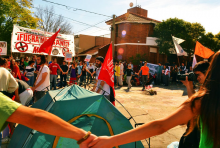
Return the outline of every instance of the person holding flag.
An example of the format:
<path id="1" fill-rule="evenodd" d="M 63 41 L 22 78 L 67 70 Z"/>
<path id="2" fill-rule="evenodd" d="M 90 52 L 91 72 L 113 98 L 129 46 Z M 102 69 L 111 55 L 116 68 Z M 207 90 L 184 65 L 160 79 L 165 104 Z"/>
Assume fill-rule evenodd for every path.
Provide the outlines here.
<path id="1" fill-rule="evenodd" d="M 112 42 L 109 46 L 109 48 L 104 61 L 104 58 L 100 56 L 96 58 L 96 68 L 97 66 L 96 73 L 96 83 L 94 89 L 93 87 L 93 91 L 97 92 L 98 93 L 103 94 L 114 106 L 115 104 L 115 99 L 114 82 L 114 77 L 113 64 L 112 47 Z"/>

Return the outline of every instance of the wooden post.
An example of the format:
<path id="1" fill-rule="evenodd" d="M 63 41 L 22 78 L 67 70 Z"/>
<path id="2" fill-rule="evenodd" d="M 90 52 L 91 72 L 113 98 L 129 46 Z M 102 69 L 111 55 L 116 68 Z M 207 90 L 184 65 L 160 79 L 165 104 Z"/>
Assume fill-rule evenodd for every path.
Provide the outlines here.
<path id="1" fill-rule="evenodd" d="M 115 24 L 115 19 L 116 15 L 113 15 L 112 29 L 111 33 L 112 37 L 112 52 L 113 60 L 114 60 L 115 46 L 115 35 L 116 31 L 115 33 L 116 29 Z"/>

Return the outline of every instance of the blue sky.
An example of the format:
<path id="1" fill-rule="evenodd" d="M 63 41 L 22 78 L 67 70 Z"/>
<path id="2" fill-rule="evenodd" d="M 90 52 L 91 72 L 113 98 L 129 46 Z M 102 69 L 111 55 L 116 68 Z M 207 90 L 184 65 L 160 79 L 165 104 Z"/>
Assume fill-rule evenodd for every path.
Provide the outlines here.
<path id="1" fill-rule="evenodd" d="M 161 21 L 170 18 L 176 17 L 191 22 L 197 22 L 202 24 L 206 30 L 206 32 L 211 32 L 216 35 L 220 30 L 220 21 L 219 17 L 220 11 L 220 0 L 137 0 L 137 4 L 140 5 L 144 9 L 148 10 L 148 17 Z M 40 6 L 49 6 L 53 5 L 55 9 L 55 14 L 60 14 L 65 17 L 92 25 L 93 25 L 102 21 L 103 22 L 97 25 L 100 28 L 93 27 L 84 31 L 80 31 L 87 28 L 90 26 L 83 25 L 73 21 L 69 20 L 73 27 L 72 31 L 76 34 L 85 34 L 97 36 L 102 35 L 108 36 L 110 33 L 109 26 L 104 23 L 105 20 L 111 19 L 109 17 L 92 14 L 77 10 L 76 12 L 73 8 L 64 7 L 52 4 L 45 2 L 41 0 L 34 0 L 34 7 Z M 58 3 L 72 7 L 86 10 L 110 16 L 114 14 L 117 16 L 126 13 L 129 8 L 129 3 L 132 2 L 136 5 L 136 0 L 107 0 L 109 1 L 103 0 L 48 0 Z"/>

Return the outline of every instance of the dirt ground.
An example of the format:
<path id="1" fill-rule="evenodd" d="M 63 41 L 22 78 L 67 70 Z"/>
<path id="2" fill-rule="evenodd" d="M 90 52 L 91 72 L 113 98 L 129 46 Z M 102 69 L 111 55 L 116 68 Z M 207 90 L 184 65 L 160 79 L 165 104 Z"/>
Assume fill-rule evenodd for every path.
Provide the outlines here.
<path id="1" fill-rule="evenodd" d="M 138 123 L 146 123 L 157 119 L 162 118 L 168 115 L 174 111 L 188 98 L 187 95 L 186 88 L 182 85 L 177 85 L 173 84 L 175 85 L 165 86 L 155 86 L 152 90 L 157 91 L 157 95 L 153 95 L 153 96 L 147 94 L 146 91 L 141 91 L 142 87 L 132 87 L 130 91 L 127 90 L 127 87 L 121 87 L 120 89 L 116 89 L 116 99 L 122 103 L 125 108 L 129 111 L 136 121 Z M 167 148 L 167 146 L 171 143 L 175 141 L 179 141 L 180 137 L 182 136 L 186 129 L 186 126 L 178 126 L 166 132 L 161 135 L 155 136 L 150 138 L 150 147 L 153 148 Z M 125 117 L 130 118 L 130 116 L 120 104 L 116 102 L 116 106 L 118 110 L 122 112 L 125 116 Z M 146 141 L 142 140 L 143 144 L 144 144 L 145 148 L 148 148 L 148 145 Z M 134 127 L 135 122 L 131 120 L 130 119 L 131 123 Z"/>

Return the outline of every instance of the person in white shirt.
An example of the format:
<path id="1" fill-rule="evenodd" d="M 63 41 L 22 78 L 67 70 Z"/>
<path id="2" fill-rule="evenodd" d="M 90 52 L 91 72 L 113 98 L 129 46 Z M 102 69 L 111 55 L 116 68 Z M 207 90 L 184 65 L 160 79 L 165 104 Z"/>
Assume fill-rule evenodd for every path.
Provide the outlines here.
<path id="1" fill-rule="evenodd" d="M 92 74 L 95 70 L 94 65 L 91 63 L 90 63 L 87 68 Z M 88 75 L 87 84 L 90 80 L 90 84 L 92 81 L 92 75 L 88 73 Z"/>
<path id="2" fill-rule="evenodd" d="M 34 98 L 35 102 L 42 98 L 45 94 L 47 90 L 50 90 L 50 72 L 49 68 L 46 64 L 46 59 L 44 55 L 40 55 L 38 56 L 37 57 L 37 64 L 41 65 L 41 67 L 39 71 L 38 75 L 36 79 L 35 85 L 32 88 L 33 92 L 35 92 Z"/>
<path id="3" fill-rule="evenodd" d="M 123 86 L 123 76 L 124 66 L 121 61 L 119 61 L 120 71 L 119 85 L 122 86 Z"/>
<path id="4" fill-rule="evenodd" d="M 92 91 L 94 91 L 94 92 L 104 95 L 110 102 L 110 87 L 105 81 L 101 80 L 98 79 L 101 68 L 104 61 L 104 58 L 100 56 L 96 58 L 96 68 L 97 66 L 96 73 L 96 83 Z"/>

